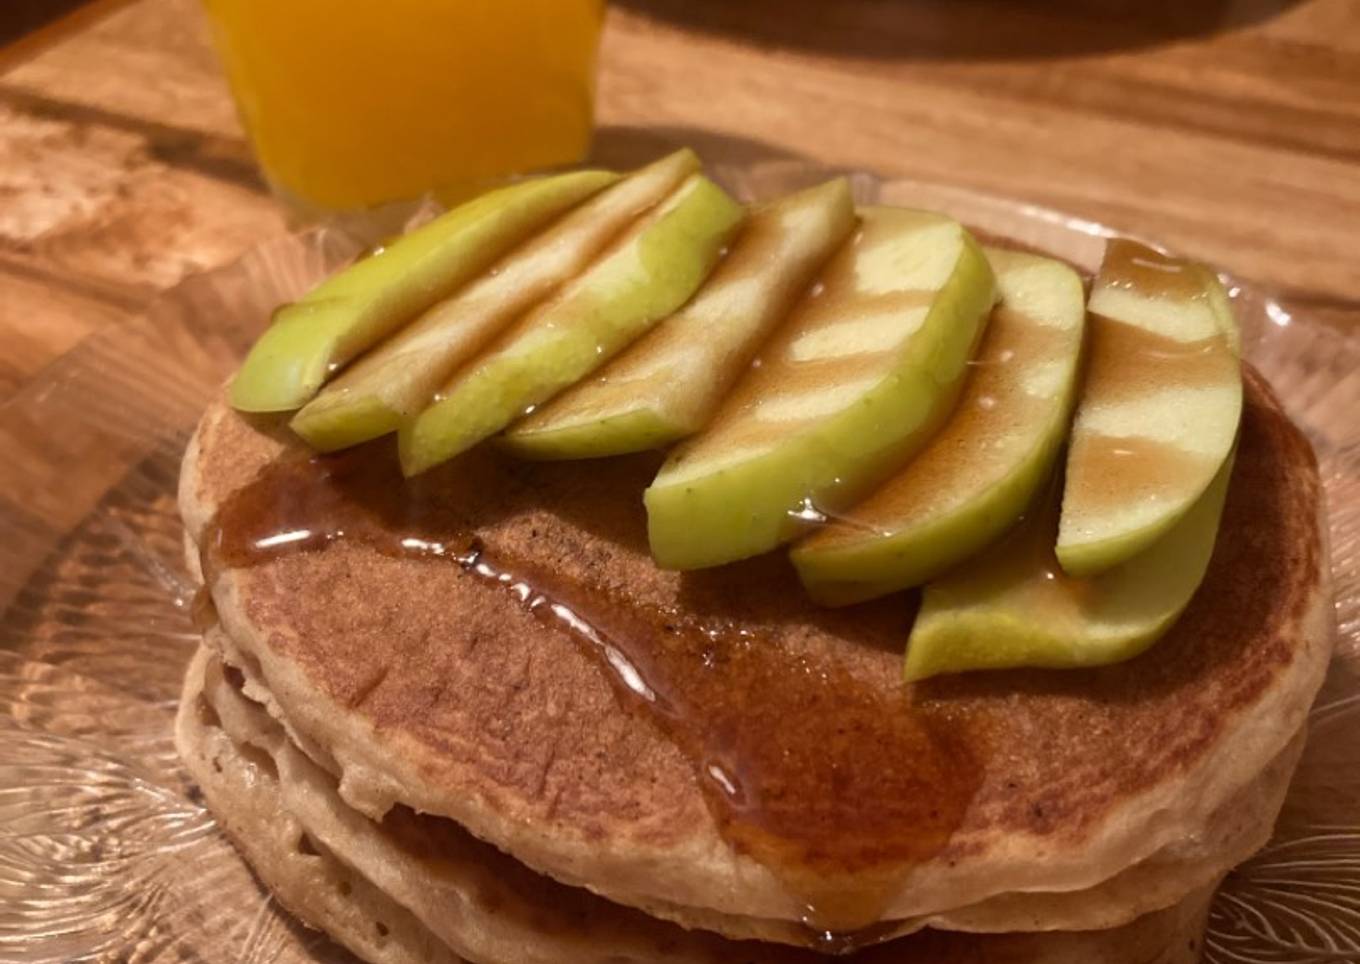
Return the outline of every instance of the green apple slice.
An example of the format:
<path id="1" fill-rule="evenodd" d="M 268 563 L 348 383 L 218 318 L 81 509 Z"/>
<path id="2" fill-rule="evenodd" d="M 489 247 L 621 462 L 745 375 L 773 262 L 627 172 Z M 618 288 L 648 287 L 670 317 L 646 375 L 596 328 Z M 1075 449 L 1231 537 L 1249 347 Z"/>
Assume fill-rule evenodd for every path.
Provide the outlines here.
<path id="1" fill-rule="evenodd" d="M 360 358 L 314 398 L 293 419 L 290 426 L 314 448 L 328 451 L 351 446 L 396 430 L 404 419 L 416 416 L 450 375 L 529 309 L 577 274 L 631 223 L 670 194 L 682 180 L 699 169 L 699 160 L 686 148 L 637 171 L 572 210 L 502 258 L 481 275 Z"/>
<path id="2" fill-rule="evenodd" d="M 464 451 L 591 372 L 685 302 L 703 282 L 745 216 L 744 208 L 705 177 L 691 175 L 672 195 L 610 248 L 584 273 L 502 335 L 490 348 L 460 369 L 438 393 L 433 404 L 399 431 L 399 449 L 404 472 L 415 475 Z"/>
<path id="3" fill-rule="evenodd" d="M 253 347 L 231 386 L 231 403 L 239 410 L 255 412 L 291 411 L 306 403 L 336 370 L 489 265 L 496 258 L 552 218 L 618 179 L 618 175 L 602 171 L 583 171 L 525 181 L 490 192 L 455 208 L 321 283 L 300 300 L 277 310 L 271 325 Z"/>
<path id="4" fill-rule="evenodd" d="M 1157 641 L 1184 611 L 1204 577 L 1212 555 L 1234 461 L 1231 452 L 1205 491 L 1162 537 L 1121 565 L 1089 579 L 1074 579 L 1062 570 L 1053 551 L 1059 500 L 1051 496 L 998 546 L 925 588 L 922 604 L 909 639 L 904 672 L 909 681 L 944 673 L 1022 667 L 1067 668 L 1100 666 L 1133 658 Z"/>
<path id="5" fill-rule="evenodd" d="M 1243 403 L 1237 328 L 1218 278 L 1202 265 L 1166 256 L 1129 240 L 1111 240 L 1091 296 L 1090 360 L 1077 411 L 1068 456 L 1057 555 L 1065 571 L 1074 576 L 1092 576 L 1142 552 L 1187 513 L 1221 468 L 1235 439 Z"/>
<path id="6" fill-rule="evenodd" d="M 503 441 L 515 453 L 525 457 L 552 459 L 588 458 L 627 453 L 663 445 L 701 430 L 761 345 L 829 257 L 852 232 L 857 221 L 848 182 L 837 179 L 754 209 L 734 246 L 693 299 L 682 310 L 656 326 L 601 370 L 598 377 L 578 383 L 510 428 Z"/>
<path id="7" fill-rule="evenodd" d="M 900 472 L 866 500 L 796 544 L 790 555 L 812 598 L 826 605 L 845 605 L 925 583 L 995 540 L 1019 518 L 1051 471 L 1068 429 L 1080 360 L 1085 313 L 1085 293 L 1081 279 L 1070 267 L 1050 259 L 1008 250 L 986 249 L 1001 295 L 955 411 L 939 434 Z"/>
<path id="8" fill-rule="evenodd" d="M 863 209 L 861 231 L 831 261 L 821 279 L 765 347 L 704 432 L 677 447 L 645 494 L 652 556 L 665 568 L 686 569 L 719 565 L 765 552 L 801 533 L 821 512 L 842 510 L 905 463 L 948 417 L 996 296 L 993 273 L 974 239 L 956 222 L 940 214 L 892 208 Z"/>

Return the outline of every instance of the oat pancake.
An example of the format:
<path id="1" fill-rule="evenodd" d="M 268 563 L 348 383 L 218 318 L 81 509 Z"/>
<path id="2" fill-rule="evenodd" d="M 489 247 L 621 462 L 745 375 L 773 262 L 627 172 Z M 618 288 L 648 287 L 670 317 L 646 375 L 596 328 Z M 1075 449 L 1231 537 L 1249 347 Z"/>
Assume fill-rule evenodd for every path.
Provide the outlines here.
<path id="1" fill-rule="evenodd" d="M 189 671 L 177 724 L 177 743 L 208 801 L 269 888 L 306 921 L 375 961 L 456 961 L 452 951 L 484 964 L 592 964 L 599 961 L 635 964 L 663 959 L 681 964 L 809 964 L 821 957 L 791 948 L 748 941 L 732 942 L 698 931 L 688 931 L 539 876 L 463 832 L 448 820 L 420 816 L 398 806 L 379 824 L 350 809 L 339 798 L 333 779 L 288 742 L 279 725 L 224 677 L 216 657 L 201 649 Z M 915 964 L 1182 964 L 1196 959 L 1207 891 L 1202 888 L 1179 905 L 1109 931 L 983 936 L 926 931 L 849 956 L 848 960 L 874 964 L 911 961 Z"/>
<path id="2" fill-rule="evenodd" d="M 410 907 L 430 895 L 437 905 L 466 903 L 468 896 L 501 886 L 518 871 L 507 872 L 508 857 L 477 840 L 450 819 L 418 816 L 399 806 L 384 817 L 385 824 L 401 813 L 400 827 L 421 830 L 421 844 L 382 860 L 367 847 L 356 851 L 345 843 L 369 820 L 346 806 L 337 796 L 334 774 L 294 745 L 279 722 L 265 709 L 274 703 L 262 686 L 232 665 L 240 659 L 227 636 L 214 626 L 205 635 L 205 645 L 213 654 L 204 677 L 204 696 L 236 743 L 249 744 L 274 758 L 284 798 L 307 829 Z M 876 943 L 929 926 L 939 929 L 994 933 L 1035 930 L 1095 930 L 1108 928 L 1177 902 L 1186 892 L 1208 886 L 1261 847 L 1268 838 L 1304 741 L 1301 732 L 1259 777 L 1210 818 L 1208 834 L 1135 864 L 1087 891 L 1003 894 L 972 906 L 875 929 L 869 937 Z M 643 908 L 653 916 L 732 937 L 817 947 L 823 943 L 805 928 L 790 922 L 748 918 L 656 904 Z M 228 666 L 231 682 L 217 669 L 218 653 Z M 567 959 L 559 946 L 553 955 L 564 964 Z"/>
<path id="3" fill-rule="evenodd" d="M 273 895 L 291 913 L 315 927 L 324 921 L 327 932 L 371 964 L 458 964 L 462 961 L 405 909 L 312 840 L 300 844 L 307 832 L 281 800 L 274 760 L 262 750 L 231 741 L 214 711 L 202 698 L 204 674 L 209 662 L 207 651 L 200 649 L 190 664 L 175 728 L 176 747 L 218 822 Z"/>
<path id="4" fill-rule="evenodd" d="M 204 545 L 205 574 L 221 624 L 296 736 L 337 770 L 346 805 L 378 818 L 398 803 L 453 820 L 538 871 L 642 907 L 665 905 L 840 928 L 939 914 L 1018 892 L 1083 891 L 1206 834 L 1213 815 L 1260 774 L 1298 732 L 1327 662 L 1331 641 L 1319 487 L 1311 452 L 1259 377 L 1249 372 L 1240 453 L 1211 570 L 1190 608 L 1160 644 L 1130 663 L 1081 672 L 1012 671 L 902 684 L 900 658 L 912 614 L 909 596 L 831 612 L 808 603 L 782 556 L 684 576 L 660 571 L 648 559 L 640 493 L 656 463 L 652 457 L 548 466 L 519 464 L 484 448 L 401 488 L 386 442 L 336 459 L 311 459 L 272 422 L 245 419 L 219 403 L 207 412 L 186 455 L 180 500 L 190 537 Z M 242 552 L 243 542 L 268 541 L 269 552 Z"/>

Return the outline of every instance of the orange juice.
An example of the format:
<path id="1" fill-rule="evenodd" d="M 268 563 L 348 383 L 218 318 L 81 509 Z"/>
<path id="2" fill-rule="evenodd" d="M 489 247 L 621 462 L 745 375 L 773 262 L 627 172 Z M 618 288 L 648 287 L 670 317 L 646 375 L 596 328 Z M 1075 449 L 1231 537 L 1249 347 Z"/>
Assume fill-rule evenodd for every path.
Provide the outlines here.
<path id="1" fill-rule="evenodd" d="M 267 179 L 281 193 L 310 206 L 341 210 L 415 196 L 433 188 L 453 188 L 581 158 L 587 149 L 592 125 L 594 65 L 604 0 L 204 0 L 239 108 Z"/>

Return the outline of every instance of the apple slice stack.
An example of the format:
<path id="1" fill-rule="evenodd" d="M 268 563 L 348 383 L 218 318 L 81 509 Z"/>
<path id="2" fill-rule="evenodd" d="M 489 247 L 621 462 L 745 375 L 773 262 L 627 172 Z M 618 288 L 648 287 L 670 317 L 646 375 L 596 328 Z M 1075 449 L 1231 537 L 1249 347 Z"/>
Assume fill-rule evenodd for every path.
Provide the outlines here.
<path id="1" fill-rule="evenodd" d="M 652 554 L 663 568 L 717 566 L 791 544 L 790 556 L 810 594 L 827 605 L 845 605 L 924 585 L 905 669 L 910 678 L 978 668 L 1093 665 L 1128 658 L 1158 639 L 1188 603 L 1208 567 L 1228 482 L 1242 399 L 1237 333 L 1226 295 L 1210 270 L 1127 241 L 1111 241 L 1088 305 L 1077 273 L 1051 258 L 980 246 L 960 224 L 939 213 L 877 207 L 855 210 L 846 182 L 837 180 L 745 210 L 701 174 L 694 154 L 684 150 L 624 177 L 590 171 L 526 181 L 470 201 L 339 274 L 277 315 L 232 384 L 232 403 L 246 411 L 293 411 L 292 428 L 315 448 L 333 451 L 396 431 L 403 471 L 420 473 L 491 437 L 523 458 L 569 459 L 615 455 L 675 444 L 645 498 Z"/>
<path id="2" fill-rule="evenodd" d="M 1051 471 L 1068 428 L 1083 339 L 1084 288 L 1074 270 L 1053 260 L 1017 252 L 989 248 L 985 253 L 995 269 L 1000 297 L 962 395 L 948 423 L 913 461 L 848 514 L 799 542 L 792 555 L 803 582 L 816 600 L 831 605 L 851 603 L 930 581 L 995 540 L 1019 518 Z"/>
<path id="3" fill-rule="evenodd" d="M 398 332 L 347 369 L 294 417 L 292 427 L 314 447 L 325 450 L 342 448 L 397 430 L 403 421 L 419 414 L 450 377 L 523 313 L 544 300 L 566 281 L 578 276 L 611 241 L 698 169 L 694 154 L 681 151 L 604 190 L 526 240 L 507 257 L 450 296 L 436 302 Z M 535 228 L 558 212 L 544 209 Z M 399 252 L 404 240 L 393 247 Z"/>
<path id="4" fill-rule="evenodd" d="M 993 274 L 979 247 L 959 224 L 939 214 L 875 207 L 861 212 L 861 229 L 827 266 L 820 281 L 784 322 L 702 432 L 674 451 L 645 495 L 653 557 L 668 569 L 711 566 L 766 552 L 807 530 L 807 515 L 843 510 L 910 458 L 948 416 L 996 296 Z"/>
<path id="5" fill-rule="evenodd" d="M 740 239 L 689 304 L 600 370 L 598 378 L 580 382 L 510 429 L 505 442 L 520 455 L 536 458 L 577 458 L 620 454 L 668 444 L 703 429 L 776 326 L 782 322 L 827 259 L 854 232 L 857 221 L 847 182 L 838 179 L 754 209 Z"/>

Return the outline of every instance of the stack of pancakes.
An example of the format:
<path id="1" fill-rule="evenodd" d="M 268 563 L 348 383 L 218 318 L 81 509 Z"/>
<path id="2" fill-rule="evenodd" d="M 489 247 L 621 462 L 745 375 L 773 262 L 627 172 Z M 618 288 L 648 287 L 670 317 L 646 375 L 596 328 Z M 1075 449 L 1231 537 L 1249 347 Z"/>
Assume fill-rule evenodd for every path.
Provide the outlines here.
<path id="1" fill-rule="evenodd" d="M 203 574 L 202 646 L 188 674 L 178 724 L 179 749 L 215 815 L 266 886 L 296 915 L 372 962 L 806 962 L 841 953 L 862 961 L 1135 964 L 1197 961 L 1207 903 L 1222 876 L 1266 842 L 1303 742 L 1303 723 L 1331 652 L 1320 490 L 1311 451 L 1259 377 L 1248 370 L 1240 450 L 1212 566 L 1192 605 L 1165 639 L 1135 661 L 1091 671 L 1003 671 L 903 684 L 900 659 L 912 616 L 909 595 L 835 611 L 808 603 L 782 557 L 684 575 L 658 570 L 648 557 L 640 491 L 657 464 L 653 456 L 551 465 L 516 463 L 486 446 L 403 487 L 387 442 L 342 457 L 311 458 L 277 421 L 212 406 L 187 450 L 179 495 L 193 565 Z"/>

